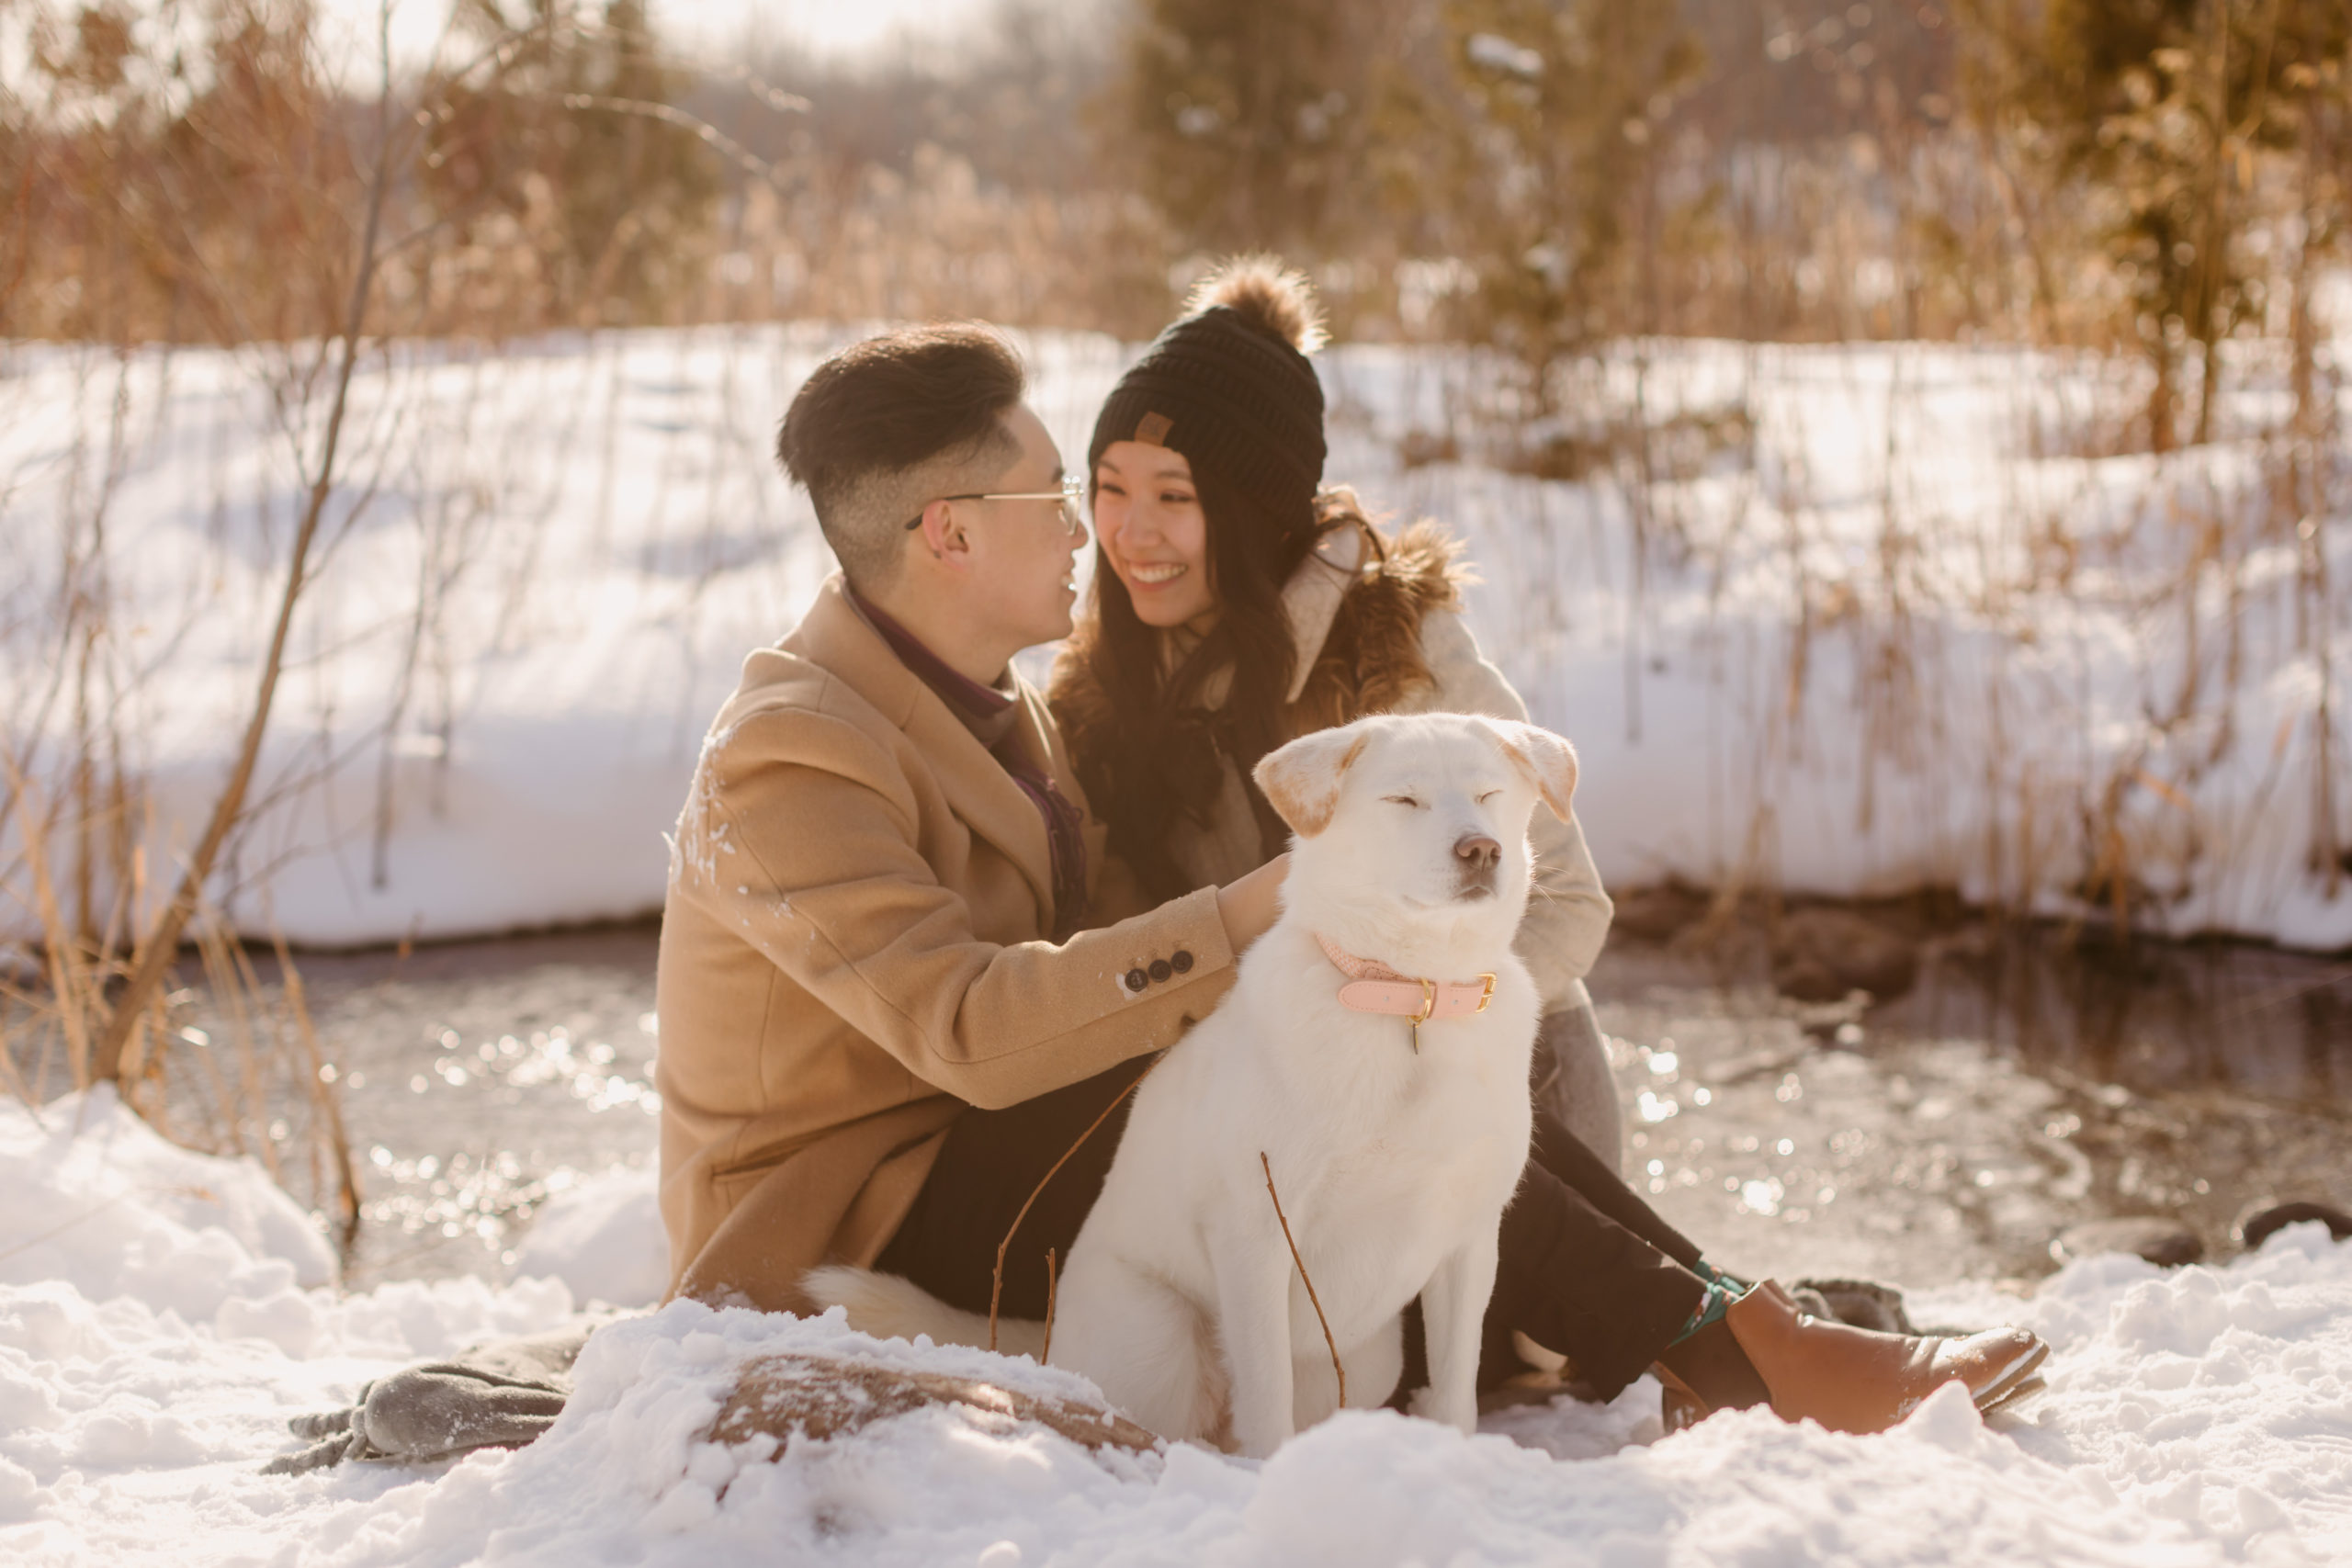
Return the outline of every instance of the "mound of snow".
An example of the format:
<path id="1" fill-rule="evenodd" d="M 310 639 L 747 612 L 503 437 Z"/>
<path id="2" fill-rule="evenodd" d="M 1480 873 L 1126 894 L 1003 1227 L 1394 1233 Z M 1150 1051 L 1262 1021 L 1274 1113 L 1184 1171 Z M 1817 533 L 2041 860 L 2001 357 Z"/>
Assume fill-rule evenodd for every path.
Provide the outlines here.
<path id="1" fill-rule="evenodd" d="M 1656 1387 L 1645 1382 L 1611 1407 L 1514 1412 L 1475 1438 L 1387 1413 L 1350 1414 L 1303 1435 L 1261 1466 L 1180 1447 L 1150 1459 L 1092 1455 L 1046 1434 L 991 1438 L 946 1413 L 930 1410 L 772 1457 L 765 1438 L 729 1450 L 702 1440 L 740 1366 L 775 1351 L 843 1355 L 988 1378 L 1046 1396 L 1079 1391 L 1066 1374 L 966 1349 L 871 1341 L 828 1318 L 805 1321 L 679 1303 L 602 1332 L 582 1357 L 572 1406 L 535 1448 L 463 1461 L 320 1562 L 360 1565 L 611 1560 L 701 1565 L 822 1558 L 863 1564 L 1069 1562 L 1387 1564 L 1560 1562 L 1790 1565 L 1831 1562 L 2160 1565 L 2306 1561 L 2352 1549 L 2340 1533 L 2346 1379 L 2352 1371 L 2352 1251 L 2301 1235 L 2232 1269 L 2164 1275 L 2107 1258 L 2075 1267 L 2027 1314 L 2061 1341 L 2052 1393 L 2026 1418 L 1983 1422 L 1957 1389 L 1938 1395 L 1894 1433 L 1862 1439 L 1746 1412 L 1644 1447 L 1627 1437 L 1655 1431 Z M 2233 1367 L 2255 1402 L 2284 1400 L 2268 1424 L 2242 1422 L 2207 1391 Z M 2149 1335 L 2204 1347 L 2197 1372 L 2186 1379 Z M 2118 1398 L 2138 1400 L 2144 1442 L 2118 1440 Z"/>
<path id="2" fill-rule="evenodd" d="M 1850 1438 L 1749 1411 L 1661 1439 L 1655 1385 L 1642 1381 L 1612 1405 L 1513 1409 L 1474 1437 L 1385 1413 L 1353 1413 L 1309 1431 L 1262 1466 L 1181 1447 L 1156 1455 L 1093 1454 L 1040 1430 L 994 1436 L 944 1410 L 922 1410 L 831 1440 L 716 1446 L 705 1436 L 741 1367 L 771 1353 L 842 1355 L 990 1380 L 1050 1398 L 1091 1393 L 1071 1374 L 966 1348 L 867 1340 L 831 1316 L 809 1321 L 682 1303 L 604 1329 L 582 1354 L 571 1405 L 537 1445 L 433 1467 L 354 1466 L 297 1477 L 262 1476 L 260 1461 L 290 1447 L 286 1416 L 342 1403 L 404 1361 L 569 1321 L 573 1290 L 562 1280 L 401 1282 L 348 1297 L 295 1283 L 325 1253 L 248 1162 L 206 1160 L 162 1144 L 103 1094 L 43 1112 L 0 1108 L 0 1559 L 13 1564 L 264 1562 L 342 1568 L 608 1561 L 712 1568 L 816 1559 L 869 1563 L 1111 1562 L 1136 1564 L 1658 1563 L 1778 1568 L 1828 1562 L 2131 1567 L 2352 1561 L 2352 1249 L 2313 1224 L 2281 1231 L 2255 1257 L 2166 1273 L 2128 1258 L 2079 1260 L 2023 1303 L 1975 1286 L 1922 1295 L 1915 1310 L 1949 1322 L 2022 1318 L 2053 1342 L 2050 1392 L 2022 1414 L 1984 1422 L 1951 1390 L 1888 1435 Z M 620 1269 L 649 1194 L 641 1173 L 584 1183 L 540 1242 L 551 1267 Z"/>
<path id="3" fill-rule="evenodd" d="M 2026 1319 L 2054 1346 L 2048 1413 L 2017 1433 L 2019 1448 L 2053 1464 L 2078 1466 L 2105 1478 L 2121 1496 L 2154 1517 L 2182 1520 L 2233 1545 L 2296 1534 L 2320 1562 L 2352 1562 L 2352 1243 L 2335 1243 L 2316 1222 L 2282 1229 L 2256 1254 L 2223 1268 L 2162 1270 L 2135 1258 L 2110 1255 L 2084 1259 L 2041 1284 Z M 1961 1291 L 1925 1298 L 1932 1315 L 1982 1320 L 1996 1314 L 1998 1298 Z"/>
<path id="4" fill-rule="evenodd" d="M 40 1107 L 0 1098 L 1 1283 L 68 1282 L 92 1301 L 128 1297 L 194 1322 L 226 1316 L 254 1323 L 286 1314 L 285 1297 L 336 1280 L 336 1259 L 311 1216 L 272 1182 L 258 1161 L 206 1156 L 169 1143 L 102 1086 Z"/>
<path id="5" fill-rule="evenodd" d="M 270 1181 L 254 1160 L 206 1157 L 168 1144 L 103 1088 L 34 1109 L 0 1100 L 0 1563 L 34 1565 L 126 1562 L 209 1562 L 298 1553 L 320 1510 L 285 1512 L 288 1497 L 254 1472 L 257 1461 L 288 1446 L 287 1416 L 349 1402 L 360 1385 L 416 1358 L 447 1355 L 476 1341 L 548 1328 L 572 1316 L 571 1294 L 560 1280 L 532 1280 L 497 1291 L 478 1280 L 396 1283 L 360 1296 L 336 1295 L 334 1258 L 309 1216 Z M 363 1497 L 416 1478 L 385 1472 Z"/>
<path id="6" fill-rule="evenodd" d="M 538 1276 L 560 1280 L 578 1301 L 624 1307 L 653 1305 L 665 1293 L 669 1280 L 668 1243 L 659 1211 L 657 1170 L 624 1166 L 587 1179 L 555 1195 L 539 1210 L 516 1253 L 514 1270 L 517 1278 Z"/>

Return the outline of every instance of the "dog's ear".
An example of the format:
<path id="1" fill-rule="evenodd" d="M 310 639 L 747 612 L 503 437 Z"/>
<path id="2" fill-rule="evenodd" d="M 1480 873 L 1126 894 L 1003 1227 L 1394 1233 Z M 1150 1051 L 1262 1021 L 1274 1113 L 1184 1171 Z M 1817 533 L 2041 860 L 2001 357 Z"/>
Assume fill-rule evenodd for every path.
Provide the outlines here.
<path id="1" fill-rule="evenodd" d="M 1279 815 L 1301 838 L 1312 838 L 1327 828 L 1336 808 L 1344 775 L 1368 745 L 1370 735 L 1356 726 L 1346 726 L 1303 736 L 1268 753 L 1257 765 L 1252 775 Z"/>
<path id="2" fill-rule="evenodd" d="M 1533 725 L 1498 719 L 1489 719 L 1501 749 L 1513 764 L 1533 783 L 1542 799 L 1555 816 L 1565 822 L 1570 818 L 1571 800 L 1577 781 L 1578 764 L 1571 744 L 1564 738 Z"/>

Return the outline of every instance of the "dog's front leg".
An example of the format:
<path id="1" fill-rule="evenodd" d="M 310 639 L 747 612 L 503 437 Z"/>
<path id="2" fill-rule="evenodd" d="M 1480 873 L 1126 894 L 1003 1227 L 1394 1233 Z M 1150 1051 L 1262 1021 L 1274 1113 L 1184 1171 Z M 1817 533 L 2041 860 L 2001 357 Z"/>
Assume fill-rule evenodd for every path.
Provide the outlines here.
<path id="1" fill-rule="evenodd" d="M 1232 1430 L 1239 1450 L 1250 1457 L 1267 1458 L 1294 1433 L 1294 1373 L 1290 1328 L 1292 1257 L 1270 1211 L 1263 1224 L 1236 1223 L 1211 1235 L 1217 1299 L 1217 1331 L 1229 1378 Z"/>
<path id="2" fill-rule="evenodd" d="M 1452 1425 L 1465 1433 L 1475 1432 L 1477 1419 L 1476 1377 L 1484 1316 L 1492 1293 L 1498 1265 L 1498 1235 L 1492 1230 L 1442 1259 L 1421 1294 L 1430 1383 L 1415 1395 L 1414 1414 Z"/>

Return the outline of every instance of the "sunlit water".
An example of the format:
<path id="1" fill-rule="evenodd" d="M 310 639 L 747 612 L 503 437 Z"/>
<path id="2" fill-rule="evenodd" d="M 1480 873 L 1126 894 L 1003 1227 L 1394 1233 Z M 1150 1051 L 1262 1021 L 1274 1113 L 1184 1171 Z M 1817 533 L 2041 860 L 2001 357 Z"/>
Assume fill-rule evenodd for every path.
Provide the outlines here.
<path id="1" fill-rule="evenodd" d="M 1804 1008 L 1772 996 L 1752 942 L 1746 960 L 1686 953 L 1619 936 L 1591 978 L 1628 1116 L 1627 1179 L 1719 1261 L 1739 1272 L 1867 1277 L 1924 1287 L 1962 1278 L 2030 1278 L 2052 1268 L 2052 1239 L 2082 1219 L 2121 1214 L 2175 1215 L 2219 1254 L 2248 1206 L 2277 1198 L 2352 1201 L 2352 966 L 2254 948 L 2139 947 L 2125 956 L 2065 946 L 2045 927 L 1996 936 L 1972 928 L 1931 944 L 1918 989 L 1885 1009 Z M 303 960 L 311 1007 L 337 1069 L 365 1203 L 348 1276 L 359 1287 L 390 1277 L 503 1272 L 534 1211 L 569 1184 L 617 1165 L 651 1165 L 656 1152 L 654 927 L 647 925 Z"/>
<path id="2" fill-rule="evenodd" d="M 2301 1197 L 2352 1208 L 2352 1031 L 2345 1028 L 2352 969 L 2335 963 L 2249 947 L 2140 946 L 2123 955 L 2068 943 L 2051 927 L 1996 933 L 1973 928 L 1929 946 L 1918 988 L 1892 1005 L 1868 1011 L 1790 1004 L 1760 983 L 1761 963 L 1725 967 L 1637 942 L 1615 942 L 1593 979 L 1630 1114 L 1627 1178 L 1679 1226 L 1736 1271 L 1873 1277 L 1921 1287 L 1963 1278 L 2031 1278 L 2055 1267 L 2050 1243 L 2069 1225 L 2104 1216 L 2166 1216 L 2197 1235 L 2211 1257 L 2232 1248 L 2234 1224 L 2255 1206 Z"/>

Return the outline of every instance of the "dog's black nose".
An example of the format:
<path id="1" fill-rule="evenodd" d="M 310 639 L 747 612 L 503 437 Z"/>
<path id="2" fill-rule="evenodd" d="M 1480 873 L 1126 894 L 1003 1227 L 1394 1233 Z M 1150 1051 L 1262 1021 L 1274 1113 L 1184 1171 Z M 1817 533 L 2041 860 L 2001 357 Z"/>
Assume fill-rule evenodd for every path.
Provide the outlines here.
<path id="1" fill-rule="evenodd" d="M 1490 873 L 1498 863 L 1501 845 L 1492 837 L 1476 833 L 1464 835 L 1455 842 L 1453 852 L 1462 870 L 1466 873 Z"/>

